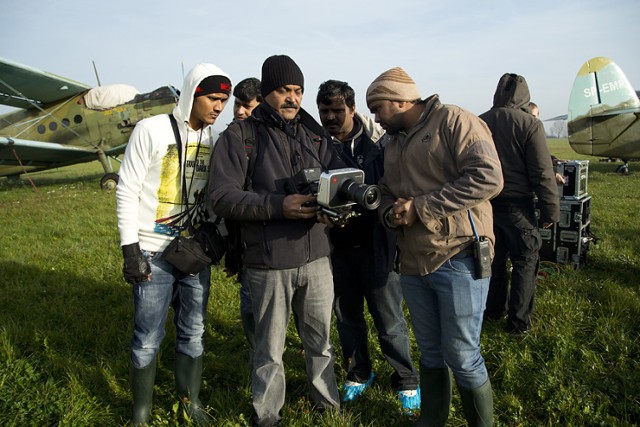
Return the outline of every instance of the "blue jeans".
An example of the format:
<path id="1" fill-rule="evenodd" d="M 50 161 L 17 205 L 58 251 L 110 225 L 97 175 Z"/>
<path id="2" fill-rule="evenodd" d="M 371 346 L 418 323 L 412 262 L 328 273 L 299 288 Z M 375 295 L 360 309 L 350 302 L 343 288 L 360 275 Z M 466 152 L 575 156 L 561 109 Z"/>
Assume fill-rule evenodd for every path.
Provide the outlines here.
<path id="1" fill-rule="evenodd" d="M 414 333 L 421 352 L 420 364 L 426 368 L 450 368 L 459 387 L 470 390 L 481 386 L 487 381 L 488 375 L 484 360 L 480 353 L 480 337 L 483 315 L 490 279 L 475 279 L 471 276 L 474 271 L 474 257 L 462 257 L 454 257 L 446 262 L 434 272 L 425 276 L 402 275 L 401 280 L 405 300 L 409 310 Z"/>
<path id="2" fill-rule="evenodd" d="M 256 343 L 252 380 L 253 407 L 255 412 L 252 418 L 253 425 L 270 426 L 281 420 L 280 412 L 285 400 L 285 372 L 282 358 L 284 350 L 288 322 L 292 312 L 297 315 L 299 332 L 305 352 L 306 371 L 310 388 L 310 397 L 317 408 L 339 408 L 339 398 L 334 368 L 334 357 L 329 335 L 332 314 L 333 290 L 333 282 L 329 259 L 325 257 L 311 262 L 298 268 L 274 270 L 246 268 L 243 281 L 248 287 L 250 291 L 256 327 L 255 334 Z"/>
<path id="3" fill-rule="evenodd" d="M 377 337 L 382 353 L 394 370 L 391 383 L 393 388 L 399 390 L 415 390 L 419 383 L 418 374 L 412 363 L 408 330 L 402 307 L 402 289 L 396 273 L 384 271 L 374 264 L 372 248 L 366 247 L 344 249 L 335 248 L 332 256 L 335 296 L 334 308 L 336 313 L 337 325 L 344 359 L 347 369 L 347 380 L 365 384 L 370 376 L 372 368 L 369 352 L 368 328 L 365 319 L 365 300 L 377 331 Z"/>
<path id="4" fill-rule="evenodd" d="M 150 280 L 132 286 L 134 305 L 134 332 L 131 344 L 131 359 L 133 367 L 140 369 L 149 365 L 155 357 L 165 334 L 165 326 L 170 305 L 174 310 L 174 322 L 176 329 L 176 351 L 194 358 L 202 355 L 204 348 L 203 338 L 205 327 L 205 320 L 210 287 L 210 267 L 206 268 L 197 275 L 186 275 L 165 261 L 162 253 L 143 251 L 144 256 L 148 259 L 151 269 Z"/>

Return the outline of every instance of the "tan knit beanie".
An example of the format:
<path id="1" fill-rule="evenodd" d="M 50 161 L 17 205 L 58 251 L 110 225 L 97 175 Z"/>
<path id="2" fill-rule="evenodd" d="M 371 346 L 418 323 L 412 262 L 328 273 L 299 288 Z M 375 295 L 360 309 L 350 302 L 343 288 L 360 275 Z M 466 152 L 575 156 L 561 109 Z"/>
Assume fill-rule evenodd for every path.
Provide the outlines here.
<path id="1" fill-rule="evenodd" d="M 400 67 L 396 67 L 384 72 L 373 81 L 368 88 L 366 94 L 366 100 L 368 107 L 373 101 L 380 100 L 405 101 L 413 101 L 421 98 L 418 88 L 413 79 Z"/>

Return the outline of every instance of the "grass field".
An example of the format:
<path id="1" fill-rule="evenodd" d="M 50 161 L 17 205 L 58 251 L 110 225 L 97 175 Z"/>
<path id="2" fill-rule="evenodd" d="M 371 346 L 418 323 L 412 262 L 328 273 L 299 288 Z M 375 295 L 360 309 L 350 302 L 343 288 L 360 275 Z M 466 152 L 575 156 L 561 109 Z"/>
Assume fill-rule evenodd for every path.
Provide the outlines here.
<path id="1" fill-rule="evenodd" d="M 0 413 L 0 426 L 126 426 L 130 411 L 128 376 L 129 344 L 132 328 L 132 300 L 129 287 L 121 277 L 121 258 L 115 213 L 115 193 L 99 190 L 100 166 L 96 162 L 31 175 L 37 190 L 24 178 L 17 183 L 0 179 Z M 590 159 L 589 192 L 593 196 L 591 230 L 600 240 L 589 251 L 587 264 L 579 270 L 546 263 L 547 278 L 540 279 L 537 290 L 536 322 L 531 333 L 517 340 L 503 332 L 500 324 L 489 324 L 483 332 L 482 346 L 494 389 L 496 426 L 631 426 L 640 424 L 640 302 L 638 284 L 640 276 L 640 163 L 630 163 L 630 175 L 615 174 L 616 164 L 574 154 L 565 140 L 549 140 L 551 151 L 561 159 Z M 246 364 L 246 347 L 239 318 L 238 286 L 214 268 L 207 324 L 204 381 L 201 397 L 218 426 L 245 426 L 251 411 L 249 370 Z M 346 406 L 340 415 L 319 415 L 311 410 L 298 336 L 290 324 L 286 357 L 288 397 L 283 410 L 284 426 L 411 426 L 413 419 L 400 413 L 399 405 L 390 389 L 390 366 L 383 361 L 375 339 L 370 343 L 377 381 L 361 400 Z M 167 323 L 168 333 L 160 352 L 153 415 L 153 426 L 186 425 L 173 390 L 173 324 Z M 464 426 L 459 399 L 455 391 L 449 426 Z M 336 369 L 340 383 L 346 377 L 338 355 Z M 418 351 L 413 340 L 414 361 L 418 361 Z M 335 329 L 332 342 L 339 345 Z"/>

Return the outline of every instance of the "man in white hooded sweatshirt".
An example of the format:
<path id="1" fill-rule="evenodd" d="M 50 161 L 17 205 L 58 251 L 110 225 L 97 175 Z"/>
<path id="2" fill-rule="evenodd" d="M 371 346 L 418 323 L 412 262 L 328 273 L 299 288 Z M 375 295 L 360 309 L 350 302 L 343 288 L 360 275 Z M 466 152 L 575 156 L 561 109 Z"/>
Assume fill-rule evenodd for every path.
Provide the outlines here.
<path id="1" fill-rule="evenodd" d="M 218 137 L 212 126 L 226 105 L 231 92 L 231 80 L 224 71 L 212 64 L 197 64 L 185 77 L 179 101 L 172 114 L 176 120 L 177 135 L 168 114 L 159 115 L 139 121 L 132 133 L 119 172 L 120 176 L 116 194 L 118 223 L 124 259 L 123 276 L 132 286 L 134 306 L 134 332 L 131 344 L 131 363 L 130 376 L 133 399 L 132 424 L 137 425 L 147 424 L 151 412 L 157 353 L 165 334 L 164 327 L 170 306 L 174 307 L 174 322 L 176 326 L 175 373 L 178 396 L 187 405 L 192 418 L 202 420 L 206 418 L 198 397 L 201 383 L 204 327 L 210 284 L 210 266 L 193 275 L 182 273 L 164 259 L 163 251 L 178 234 L 182 233 L 189 220 L 196 229 L 203 220 L 205 211 L 203 203 L 204 189 L 208 181 L 210 152 Z"/>

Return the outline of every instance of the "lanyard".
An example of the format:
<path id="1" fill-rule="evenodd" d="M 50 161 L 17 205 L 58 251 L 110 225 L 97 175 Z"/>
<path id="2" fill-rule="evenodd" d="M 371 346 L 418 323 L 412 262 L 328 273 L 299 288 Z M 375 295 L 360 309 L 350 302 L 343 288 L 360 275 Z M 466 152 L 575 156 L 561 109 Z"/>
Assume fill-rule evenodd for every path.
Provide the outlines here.
<path id="1" fill-rule="evenodd" d="M 177 122 L 173 114 L 169 114 L 170 119 L 176 141 L 179 161 L 179 166 L 182 184 L 181 187 L 181 196 L 184 205 L 186 208 L 182 211 L 187 213 L 187 223 L 180 229 L 192 228 L 191 219 L 190 215 L 188 215 L 189 211 L 189 196 L 195 174 L 195 167 L 190 179 L 188 188 L 186 184 L 186 167 L 182 168 L 183 164 L 186 166 L 186 149 L 185 152 L 185 162 L 182 161 L 182 143 L 177 124 Z M 195 162 L 197 162 L 200 146 L 202 135 L 202 129 L 199 134 L 195 157 Z"/>

